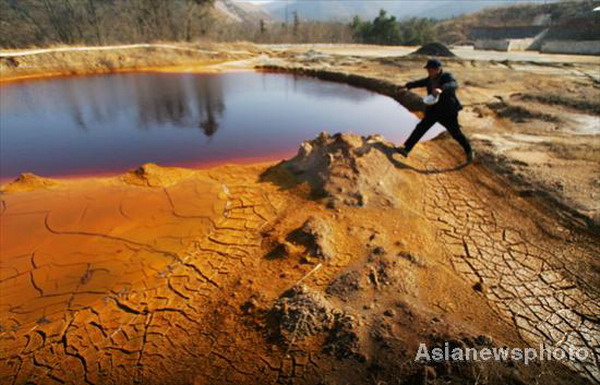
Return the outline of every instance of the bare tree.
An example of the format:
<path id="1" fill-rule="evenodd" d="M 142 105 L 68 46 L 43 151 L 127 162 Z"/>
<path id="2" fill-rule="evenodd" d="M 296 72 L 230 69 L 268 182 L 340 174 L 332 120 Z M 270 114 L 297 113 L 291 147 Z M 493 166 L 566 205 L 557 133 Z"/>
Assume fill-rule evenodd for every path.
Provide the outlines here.
<path id="1" fill-rule="evenodd" d="M 277 42 L 351 42 L 352 38 L 350 26 L 340 23 L 334 23 L 301 21 L 297 12 L 293 14 L 292 26 L 285 23 L 269 23 L 264 20 L 239 23 L 224 22 L 214 15 L 213 8 L 214 0 L 0 0 L 0 47 L 19 47 L 60 43 L 105 44 L 147 42 L 161 40 L 190 42 L 202 38 L 207 38 L 218 41 L 248 40 L 262 43 Z"/>

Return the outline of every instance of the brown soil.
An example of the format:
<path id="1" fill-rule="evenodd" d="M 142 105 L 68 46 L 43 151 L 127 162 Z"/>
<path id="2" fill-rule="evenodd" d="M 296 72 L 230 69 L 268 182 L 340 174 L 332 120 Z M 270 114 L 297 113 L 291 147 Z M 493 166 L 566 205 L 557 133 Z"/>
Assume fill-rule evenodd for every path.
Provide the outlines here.
<path id="1" fill-rule="evenodd" d="M 122 176 L 100 178 L 50 179 L 27 175 L 4 187 L 1 197 L 0 375 L 7 383 L 296 384 L 588 383 L 599 380 L 597 349 L 588 361 L 526 365 L 516 362 L 425 363 L 413 361 L 419 345 L 459 347 L 569 345 L 596 348 L 599 338 L 600 239 L 593 224 L 599 210 L 585 194 L 597 194 L 597 169 L 598 142 L 588 128 L 594 118 L 576 106 L 522 98 L 550 88 L 554 94 L 568 82 L 567 100 L 598 93 L 583 64 L 563 70 L 561 78 L 537 65 L 455 61 L 447 65 L 467 86 L 459 93 L 467 107 L 461 117 L 479 155 L 473 164 L 465 164 L 459 147 L 446 136 L 418 145 L 408 161 L 395 153 L 392 144 L 377 136 L 325 135 L 302 144 L 297 156 L 285 162 L 195 170 L 145 165 Z M 409 58 L 359 58 L 328 54 L 306 64 L 291 51 L 248 62 L 351 83 L 392 95 L 418 111 L 418 95 L 396 91 L 396 85 L 423 74 L 422 61 Z M 523 109 L 529 112 L 520 123 L 510 120 Z M 551 185 L 559 173 L 563 189 Z M 541 118 L 554 115 L 561 123 Z M 512 114 L 499 116 L 503 108 Z"/>

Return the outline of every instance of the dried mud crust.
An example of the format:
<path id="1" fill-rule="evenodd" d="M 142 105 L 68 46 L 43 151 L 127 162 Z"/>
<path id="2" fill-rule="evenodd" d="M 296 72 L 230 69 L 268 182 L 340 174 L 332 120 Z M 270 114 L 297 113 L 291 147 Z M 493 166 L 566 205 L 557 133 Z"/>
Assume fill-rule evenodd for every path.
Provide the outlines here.
<path id="1" fill-rule="evenodd" d="M 600 323 L 598 317 L 600 306 L 598 263 L 596 258 L 600 253 L 599 241 L 594 235 L 570 230 L 553 219 L 535 214 L 537 209 L 529 205 L 515 193 L 507 193 L 505 187 L 494 182 L 491 175 L 482 173 L 478 176 L 441 173 L 427 179 L 431 196 L 427 201 L 426 216 L 438 224 L 439 241 L 446 246 L 454 269 L 465 277 L 497 310 L 499 314 L 513 323 L 525 341 L 535 346 L 541 344 L 566 350 L 571 346 L 587 350 L 589 357 L 586 361 L 570 363 L 572 367 L 587 378 L 600 381 L 599 363 Z M 442 155 L 432 155 L 427 161 L 440 161 Z M 493 203 L 498 197 L 502 198 L 501 208 Z"/>
<path id="2" fill-rule="evenodd" d="M 352 358 L 362 361 L 366 360 L 365 356 L 360 353 L 357 332 L 359 325 L 356 318 L 330 303 L 323 295 L 311 290 L 305 286 L 298 285 L 284 293 L 276 302 L 268 315 L 276 327 L 271 338 L 279 339 L 288 353 L 292 348 L 296 349 L 303 344 L 306 338 L 315 336 L 321 333 L 325 334 L 325 338 L 322 344 L 323 351 L 332 355 L 339 359 Z"/>
<path id="3" fill-rule="evenodd" d="M 445 250 L 455 270 L 469 282 L 473 290 L 485 297 L 500 316 L 513 324 L 523 339 L 535 347 L 541 344 L 547 347 L 568 350 L 570 346 L 585 350 L 587 356 L 584 360 L 568 364 L 584 377 L 596 381 L 600 380 L 598 369 L 600 330 L 597 315 L 600 314 L 598 288 L 598 261 L 594 259 L 600 251 L 597 237 L 592 233 L 571 229 L 553 213 L 542 213 L 537 205 L 528 201 L 480 167 L 473 172 L 460 173 L 446 172 L 428 172 L 419 180 L 428 186 L 424 197 L 425 215 L 437 228 L 438 240 Z M 350 296 L 361 288 L 361 281 L 353 271 L 335 280 L 328 290 Z M 453 151 L 441 151 L 437 153 L 426 152 L 427 159 L 416 159 L 417 163 L 444 164 L 457 159 Z M 439 139 L 436 144 L 452 148 L 449 139 Z M 357 178 L 347 177 L 345 181 L 353 186 Z M 310 165 L 321 171 L 327 168 L 314 166 L 320 163 L 309 161 Z M 414 261 L 419 260 L 408 254 L 407 259 Z M 319 180 L 327 185 L 327 177 Z"/>
<path id="4" fill-rule="evenodd" d="M 399 377 L 407 383 L 588 383 L 597 377 L 599 335 L 598 324 L 598 237 L 569 226 L 550 211 L 519 194 L 477 163 L 459 172 L 430 171 L 430 166 L 457 162 L 457 151 L 443 151 L 454 145 L 443 140 L 418 146 L 407 162 L 412 168 L 397 165 L 389 170 L 410 182 L 394 191 L 397 208 L 387 204 L 338 204 L 331 210 L 305 196 L 301 185 L 270 185 L 253 174 L 220 168 L 199 179 L 153 177 L 152 167 L 141 170 L 126 189 L 95 187 L 80 194 L 60 184 L 30 185 L 28 195 L 2 195 L 2 314 L 0 375 L 5 383 L 104 383 L 287 384 L 398 382 Z M 571 364 L 578 376 L 560 365 L 513 367 L 426 365 L 414 365 L 415 342 L 474 344 L 487 326 L 494 344 L 515 346 L 568 343 L 591 349 L 594 361 Z M 291 344 L 268 339 L 281 325 L 268 323 L 265 316 L 300 279 L 307 288 L 307 296 L 320 299 L 308 308 L 356 317 L 349 328 L 340 328 L 353 351 L 368 358 L 363 362 L 356 356 L 339 358 L 325 347 L 343 339 L 330 327 Z M 285 240 L 292 231 L 301 229 L 311 215 L 329 225 L 330 258 L 302 258 L 306 245 Z M 310 68 L 306 73 L 377 89 L 392 95 L 408 72 L 382 80 L 367 71 L 358 75 Z M 502 92 L 518 92 L 513 83 L 546 82 L 542 77 L 514 69 L 527 63 L 447 62 L 475 74 L 493 67 L 501 73 L 510 65 L 514 76 Z M 472 76 L 468 104 L 486 99 L 497 85 L 486 76 Z M 285 246 L 277 258 L 267 258 L 271 244 L 278 242 Z M 377 255 L 364 252 L 365 245 L 373 251 L 377 245 L 391 251 Z M 265 243 L 266 228 L 275 228 L 271 241 Z M 376 66 L 376 61 L 354 62 L 353 66 Z M 400 59 L 393 62 L 406 69 L 413 65 Z M 338 175 L 343 184 L 360 179 Z M 326 231 L 315 225 L 305 235 Z M 298 318 L 290 316 L 283 335 Z M 576 84 L 586 77 L 573 75 Z M 49 197 L 64 201 L 50 204 Z M 388 76 L 390 67 L 379 68 Z M 15 238 L 9 253 L 5 247 Z M 453 269 L 443 270 L 447 261 Z"/>
<path id="5" fill-rule="evenodd" d="M 67 185 L 2 196 L 3 244 L 1 376 L 8 383 L 205 384 L 360 384 L 375 381 L 414 383 L 462 383 L 484 378 L 491 384 L 530 383 L 536 378 L 557 383 L 587 382 L 557 364 L 529 367 L 507 362 L 496 365 L 414 364 L 414 355 L 421 341 L 433 346 L 446 341 L 471 346 L 490 332 L 496 345 L 522 346 L 514 330 L 532 344 L 566 331 L 575 344 L 597 346 L 597 323 L 594 319 L 593 272 L 581 273 L 598 244 L 575 233 L 566 235 L 534 215 L 535 210 L 523 203 L 507 204 L 510 192 L 491 177 L 474 186 L 482 172 L 421 174 L 392 161 L 379 149 L 351 154 L 368 163 L 389 162 L 405 187 L 396 192 L 397 207 L 343 204 L 331 209 L 322 202 L 308 199 L 311 186 L 300 174 L 293 184 L 285 171 L 264 180 L 264 168 L 221 167 L 202 174 L 152 166 L 102 184 Z M 443 153 L 440 140 L 427 144 L 414 161 L 428 153 L 435 162 L 456 161 L 456 153 Z M 371 187 L 371 182 L 356 185 L 369 165 L 343 180 L 349 189 Z M 543 260 L 538 275 L 526 271 L 530 256 Z M 589 378 L 596 372 L 582 364 L 573 368 Z M 284 246 L 275 259 L 269 253 L 277 241 Z M 343 142 L 363 143 L 359 136 L 348 136 Z M 527 241 L 515 241 L 514 230 L 526 235 Z M 547 251 L 560 248 L 560 257 Z M 537 314 L 549 322 L 536 321 Z"/>
<path id="6" fill-rule="evenodd" d="M 17 178 L 13 181 L 7 184 L 0 192 L 4 193 L 7 192 L 22 192 L 36 190 L 42 188 L 50 188 L 57 185 L 57 182 L 51 179 L 38 176 L 34 174 L 28 173 L 23 173 Z"/>
<path id="7" fill-rule="evenodd" d="M 116 384 L 139 383 L 191 383 L 198 368 L 188 366 L 189 360 L 204 358 L 214 362 L 220 355 L 215 345 L 219 336 L 205 331 L 206 308 L 218 300 L 216 296 L 260 245 L 259 228 L 273 217 L 275 210 L 265 194 L 242 176 L 229 179 L 215 174 L 213 178 L 192 177 L 170 185 L 149 190 L 118 185 L 79 192 L 62 191 L 51 197 L 43 193 L 26 197 L 28 203 L 24 207 L 17 195 L 2 196 L 3 245 L 2 254 L 2 321 L 0 334 L 2 341 L 0 372 L 5 383 L 93 383 Z M 26 244 L 13 243 L 12 238 L 25 237 Z M 37 239 L 27 238 L 34 231 Z"/>
<path id="8" fill-rule="evenodd" d="M 466 331 L 465 326 L 428 311 L 426 307 L 406 302 L 400 298 L 411 298 L 403 295 L 412 267 L 418 269 L 424 268 L 409 252 L 401 252 L 395 255 L 387 252 L 381 246 L 377 246 L 351 267 L 331 279 L 326 287 L 312 287 L 297 285 L 283 293 L 270 308 L 267 301 L 261 305 L 255 299 L 249 300 L 250 316 L 264 319 L 259 328 L 264 330 L 268 340 L 277 345 L 284 352 L 291 366 L 282 366 L 273 383 L 287 384 L 292 383 L 307 384 L 322 383 L 345 384 L 380 383 L 416 384 L 453 384 L 479 382 L 494 384 L 525 384 L 536 380 L 560 383 L 586 383 L 585 380 L 561 371 L 554 365 L 530 368 L 511 360 L 491 363 L 463 362 L 414 362 L 415 354 L 421 342 L 431 348 L 466 348 L 503 347 L 502 343 L 487 335 L 474 334 L 473 330 Z"/>

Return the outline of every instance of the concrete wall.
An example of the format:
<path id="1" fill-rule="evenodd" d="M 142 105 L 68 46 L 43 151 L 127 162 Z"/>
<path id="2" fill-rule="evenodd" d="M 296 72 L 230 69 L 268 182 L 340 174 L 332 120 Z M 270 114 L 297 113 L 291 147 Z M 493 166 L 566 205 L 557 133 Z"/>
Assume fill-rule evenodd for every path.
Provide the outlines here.
<path id="1" fill-rule="evenodd" d="M 486 50 L 507 51 L 509 44 L 509 39 L 496 39 L 492 40 L 484 39 L 476 40 L 473 47 L 477 50 Z"/>
<path id="2" fill-rule="evenodd" d="M 525 39 L 490 39 L 476 40 L 474 46 L 475 49 L 482 50 L 511 51 L 522 51 L 526 50 L 531 46 L 535 39 L 531 38 Z"/>
<path id="3" fill-rule="evenodd" d="M 469 40 L 487 40 L 510 39 L 518 39 L 533 38 L 549 27 L 543 26 L 517 26 L 513 27 L 473 27 L 469 35 Z"/>
<path id="4" fill-rule="evenodd" d="M 534 43 L 535 39 L 533 38 L 529 38 L 525 39 L 510 39 L 509 44 L 508 51 L 524 51 L 530 48 L 530 46 Z"/>
<path id="5" fill-rule="evenodd" d="M 548 53 L 555 53 L 578 54 L 596 55 L 600 55 L 600 40 L 576 41 L 570 41 L 566 40 L 560 41 L 555 40 L 553 41 L 543 41 L 541 48 L 541 52 Z"/>
<path id="6" fill-rule="evenodd" d="M 532 51 L 540 51 L 543 43 L 545 39 L 549 32 L 549 29 L 546 29 L 543 31 L 534 38 L 532 42 L 525 50 Z"/>

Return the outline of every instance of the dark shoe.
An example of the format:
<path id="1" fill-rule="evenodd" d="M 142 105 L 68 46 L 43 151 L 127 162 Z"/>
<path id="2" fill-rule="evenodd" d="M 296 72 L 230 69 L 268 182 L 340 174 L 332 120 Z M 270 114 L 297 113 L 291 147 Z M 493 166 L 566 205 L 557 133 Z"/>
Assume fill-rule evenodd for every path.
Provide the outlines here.
<path id="1" fill-rule="evenodd" d="M 467 153 L 467 162 L 470 163 L 473 161 L 474 157 L 474 153 L 471 149 L 471 151 Z"/>
<path id="2" fill-rule="evenodd" d="M 408 157 L 409 152 L 407 151 L 405 147 L 398 147 L 397 146 L 396 151 L 404 157 Z"/>

